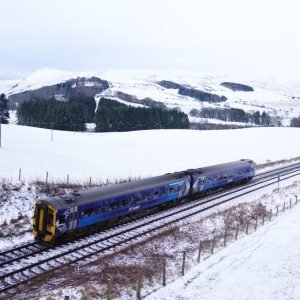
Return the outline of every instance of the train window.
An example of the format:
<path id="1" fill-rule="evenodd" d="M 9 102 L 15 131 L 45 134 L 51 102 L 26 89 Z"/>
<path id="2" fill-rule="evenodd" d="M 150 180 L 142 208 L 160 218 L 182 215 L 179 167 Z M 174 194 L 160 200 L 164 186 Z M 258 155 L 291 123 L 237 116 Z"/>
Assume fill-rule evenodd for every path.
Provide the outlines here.
<path id="1" fill-rule="evenodd" d="M 100 207 L 98 211 L 100 212 L 98 213 L 104 213 L 108 211 L 108 208 L 104 206 L 105 207 Z"/>
<path id="2" fill-rule="evenodd" d="M 174 187 L 170 187 L 169 190 L 169 194 L 172 193 L 174 193 Z"/>
<path id="3" fill-rule="evenodd" d="M 77 210 L 75 213 L 74 220 L 77 220 L 77 214 L 78 216 Z"/>
<path id="4" fill-rule="evenodd" d="M 88 217 L 92 216 L 96 214 L 96 212 L 95 208 L 89 208 L 87 209 L 82 212 L 82 217 Z"/>
<path id="5" fill-rule="evenodd" d="M 111 205 L 110 205 L 112 209 L 117 209 L 119 206 L 119 202 L 112 202 Z"/>
<path id="6" fill-rule="evenodd" d="M 132 199 L 132 205 L 137 205 L 135 204 L 139 203 L 139 199 L 140 198 L 136 197 Z"/>
<path id="7" fill-rule="evenodd" d="M 161 197 L 165 195 L 165 190 L 160 190 L 159 195 L 159 197 Z"/>
<path id="8" fill-rule="evenodd" d="M 126 206 L 124 207 L 128 206 L 129 202 L 127 199 L 123 199 L 122 202 L 122 206 Z"/>
<path id="9" fill-rule="evenodd" d="M 65 215 L 60 215 L 59 218 L 59 223 L 65 223 Z"/>
<path id="10" fill-rule="evenodd" d="M 73 220 L 73 213 L 71 213 L 69 218 L 70 222 Z"/>
<path id="11" fill-rule="evenodd" d="M 149 194 L 145 194 L 143 198 L 144 201 L 147 201 L 151 199 L 151 195 Z"/>

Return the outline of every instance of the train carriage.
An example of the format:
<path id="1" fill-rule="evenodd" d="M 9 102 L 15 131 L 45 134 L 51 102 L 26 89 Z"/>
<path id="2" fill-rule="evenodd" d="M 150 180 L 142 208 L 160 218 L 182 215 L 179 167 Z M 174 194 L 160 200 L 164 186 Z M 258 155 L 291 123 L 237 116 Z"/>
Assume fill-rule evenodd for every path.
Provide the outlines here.
<path id="1" fill-rule="evenodd" d="M 170 205 L 181 199 L 193 199 L 206 193 L 213 190 L 239 184 L 250 180 L 254 177 L 256 166 L 254 162 L 250 160 L 242 160 L 233 162 L 196 169 L 173 173 L 137 181 L 104 187 L 95 188 L 88 190 L 75 191 L 72 193 L 60 196 L 52 197 L 36 201 L 33 220 L 33 232 L 35 239 L 42 242 L 51 243 L 69 234 L 96 226 L 104 227 L 118 221 L 119 219 L 143 212 L 147 209 L 163 205 Z"/>
<path id="2" fill-rule="evenodd" d="M 255 175 L 256 164 L 251 160 L 242 160 L 238 161 L 232 162 L 211 166 L 198 169 L 188 170 L 192 177 L 192 189 L 191 194 L 195 194 L 204 193 L 217 189 L 221 187 L 223 188 L 226 186 L 234 185 L 252 180 Z"/>
<path id="3" fill-rule="evenodd" d="M 132 182 L 80 191 L 76 191 L 70 194 L 48 198 L 36 202 L 35 212 L 33 220 L 33 233 L 36 238 L 45 242 L 49 242 L 60 236 L 64 233 L 80 229 L 96 224 L 100 224 L 107 225 L 110 221 L 114 221 L 124 216 L 130 215 L 142 210 L 167 203 L 179 199 L 189 196 L 190 188 L 190 177 L 183 172 L 179 172 L 141 180 L 136 182 Z"/>

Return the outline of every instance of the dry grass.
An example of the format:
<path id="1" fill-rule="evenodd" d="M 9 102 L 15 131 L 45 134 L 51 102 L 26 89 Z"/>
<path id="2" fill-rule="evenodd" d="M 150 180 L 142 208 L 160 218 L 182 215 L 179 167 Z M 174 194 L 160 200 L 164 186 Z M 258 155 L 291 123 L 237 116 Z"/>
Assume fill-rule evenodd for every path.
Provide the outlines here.
<path id="1" fill-rule="evenodd" d="M 298 157 L 297 157 L 289 159 L 280 160 L 272 162 L 270 161 L 265 162 L 267 163 L 257 165 L 257 169 L 259 170 L 264 168 L 271 167 L 281 164 L 288 163 L 296 162 L 300 160 L 300 156 Z"/>

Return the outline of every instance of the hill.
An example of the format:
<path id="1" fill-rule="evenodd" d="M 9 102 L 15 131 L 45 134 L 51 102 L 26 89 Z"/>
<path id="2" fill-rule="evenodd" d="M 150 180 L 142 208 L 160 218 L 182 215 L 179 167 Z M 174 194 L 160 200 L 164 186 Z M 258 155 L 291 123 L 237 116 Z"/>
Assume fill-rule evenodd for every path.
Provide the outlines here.
<path id="1" fill-rule="evenodd" d="M 63 88 L 66 84 L 73 93 L 80 93 L 85 92 L 95 96 L 95 100 L 105 97 L 117 100 L 130 105 L 134 103 L 148 107 L 153 105 L 179 109 L 188 114 L 193 109 L 201 110 L 203 108 L 234 108 L 241 109 L 248 113 L 253 113 L 257 111 L 261 113 L 265 112 L 274 118 L 280 118 L 283 125 L 289 125 L 292 118 L 300 115 L 300 89 L 298 84 L 293 82 L 285 83 L 276 82 L 271 79 L 244 79 L 227 76 L 208 76 L 200 73 L 186 72 L 138 71 L 129 71 L 83 72 L 70 72 L 48 69 L 41 69 L 22 79 L 10 81 L 0 81 L 0 92 L 5 93 L 13 103 L 21 101 L 38 93 L 48 96 L 50 95 L 62 100 L 67 96 Z M 190 121 L 200 123 L 208 119 L 197 118 L 190 115 Z M 220 123 L 217 119 L 213 120 L 209 122 Z M 221 123 L 233 123 L 229 120 Z M 82 88 L 78 90 L 78 83 Z"/>

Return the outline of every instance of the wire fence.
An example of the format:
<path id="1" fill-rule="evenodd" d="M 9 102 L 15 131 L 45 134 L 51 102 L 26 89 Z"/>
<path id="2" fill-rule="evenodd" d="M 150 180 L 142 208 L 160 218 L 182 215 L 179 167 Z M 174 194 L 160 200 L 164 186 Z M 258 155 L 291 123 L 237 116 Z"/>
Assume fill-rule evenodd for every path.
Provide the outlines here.
<path id="1" fill-rule="evenodd" d="M 156 258 L 156 260 L 148 263 L 157 265 L 158 259 L 160 267 L 156 269 L 156 274 L 150 278 L 145 268 L 141 267 L 136 270 L 134 277 L 135 281 L 128 285 L 121 284 L 114 281 L 114 277 L 106 279 L 106 284 L 100 284 L 100 290 L 93 291 L 100 296 L 109 300 L 119 298 L 126 288 L 132 287 L 127 292 L 131 299 L 136 299 L 140 300 L 156 291 L 161 287 L 163 287 L 186 275 L 188 271 L 200 264 L 221 250 L 239 239 L 257 231 L 260 226 L 264 226 L 267 222 L 271 222 L 277 217 L 298 204 L 298 195 L 293 195 L 288 202 L 284 202 L 281 206 L 278 205 L 267 211 L 265 207 L 263 212 L 249 220 L 245 222 L 241 221 L 234 225 L 227 224 L 222 235 L 218 235 L 208 240 L 198 242 L 198 244 L 188 245 L 186 250 L 182 251 L 174 260 L 168 258 L 168 253 L 166 253 L 167 258 Z M 84 274 L 83 266 L 75 266 L 74 272 Z M 70 299 L 67 294 L 64 299 Z M 88 275 L 94 277 L 90 272 Z"/>

